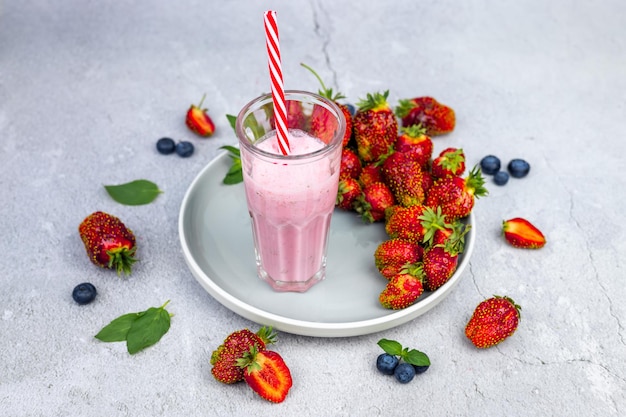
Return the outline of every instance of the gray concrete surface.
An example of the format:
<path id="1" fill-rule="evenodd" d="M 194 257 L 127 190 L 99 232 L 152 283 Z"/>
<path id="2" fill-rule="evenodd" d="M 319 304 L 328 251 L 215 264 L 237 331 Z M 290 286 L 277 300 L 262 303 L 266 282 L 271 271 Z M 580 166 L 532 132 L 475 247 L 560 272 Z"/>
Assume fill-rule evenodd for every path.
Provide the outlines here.
<path id="1" fill-rule="evenodd" d="M 216 416 L 235 415 L 396 416 L 417 414 L 431 416 L 618 416 L 626 413 L 624 188 L 626 89 L 626 3 L 620 1 L 593 2 L 558 0 L 487 1 L 197 1 L 4 1 L 0 1 L 0 350 L 0 414 L 6 416 Z M 429 94 L 454 107 L 459 119 L 454 133 L 436 140 L 435 150 L 462 145 L 471 166 L 491 152 L 506 161 L 519 156 L 533 164 L 530 176 L 499 188 L 489 182 L 490 196 L 478 201 L 475 211 L 479 232 L 470 268 L 450 296 L 430 312 L 406 324 L 375 334 L 349 338 L 315 338 L 282 333 L 276 349 L 287 359 L 295 384 L 286 401 L 278 406 L 259 399 L 244 385 L 224 386 L 210 376 L 209 353 L 233 329 L 259 327 L 224 308 L 197 284 L 185 264 L 176 229 L 181 201 L 194 176 L 218 153 L 218 146 L 236 143 L 224 114 L 237 112 L 250 98 L 269 90 L 261 13 L 269 7 L 278 11 L 286 88 L 317 90 L 317 81 L 298 64 L 305 61 L 353 102 L 370 92 L 390 90 L 390 100 Z M 89 263 L 77 233 L 79 221 L 96 209 L 120 216 L 137 234 L 141 260 L 131 278 L 122 279 Z M 92 337 L 108 321 L 121 314 L 160 305 L 169 298 L 173 327 L 157 345 L 131 357 L 121 344 L 102 344 Z M 524 307 L 518 333 L 497 347 L 482 352 L 472 348 L 462 333 L 475 304 L 492 294 L 508 294 Z M 407 386 L 378 374 L 373 364 L 381 338 L 395 339 L 430 354 L 432 368 Z M 504 244 L 498 232 L 502 219 L 524 216 L 543 229 L 550 243 L 539 251 L 516 250 Z M 142 178 L 154 180 L 165 192 L 151 205 L 127 208 L 110 200 L 102 186 Z M 204 93 L 218 132 L 208 141 L 194 137 L 182 123 L 186 109 Z M 157 155 L 154 141 L 165 135 L 195 143 L 197 152 L 189 159 Z M 79 307 L 71 298 L 72 287 L 87 280 L 101 291 L 95 303 Z"/>

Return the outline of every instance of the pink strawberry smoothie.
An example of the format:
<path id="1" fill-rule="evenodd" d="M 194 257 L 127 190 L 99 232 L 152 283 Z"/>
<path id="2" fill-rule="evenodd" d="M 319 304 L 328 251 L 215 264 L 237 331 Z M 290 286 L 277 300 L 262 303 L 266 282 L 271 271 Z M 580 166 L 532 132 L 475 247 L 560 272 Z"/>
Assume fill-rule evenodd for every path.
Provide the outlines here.
<path id="1" fill-rule="evenodd" d="M 251 217 L 259 276 L 264 279 L 275 289 L 281 291 L 305 291 L 325 276 L 327 237 L 338 189 L 339 161 L 342 147 L 338 147 L 330 153 L 315 157 L 283 159 L 269 155 L 265 157 L 253 156 L 242 149 L 242 158 L 245 188 Z M 311 154 L 327 146 L 318 139 L 298 130 L 289 130 L 290 156 Z M 275 134 L 254 146 L 270 154 L 280 154 Z"/>

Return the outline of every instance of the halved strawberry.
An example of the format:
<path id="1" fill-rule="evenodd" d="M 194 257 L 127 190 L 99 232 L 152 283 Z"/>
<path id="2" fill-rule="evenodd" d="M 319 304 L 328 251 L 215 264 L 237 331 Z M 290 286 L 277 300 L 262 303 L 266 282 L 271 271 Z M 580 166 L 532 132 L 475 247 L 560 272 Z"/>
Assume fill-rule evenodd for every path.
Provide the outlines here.
<path id="1" fill-rule="evenodd" d="M 208 114 L 207 109 L 203 109 L 202 105 L 207 94 L 204 94 L 200 102 L 197 106 L 192 104 L 189 109 L 186 115 L 186 124 L 191 131 L 202 137 L 209 137 L 215 132 L 215 126 Z"/>
<path id="2" fill-rule="evenodd" d="M 509 220 L 503 221 L 502 230 L 505 238 L 512 246 L 520 248 L 535 249 L 543 247 L 546 243 L 546 239 L 541 231 L 527 220 L 526 219 L 517 217 Z"/>
<path id="3" fill-rule="evenodd" d="M 283 359 L 277 352 L 267 350 L 263 351 L 258 351 L 253 348 L 238 361 L 239 366 L 244 370 L 244 378 L 247 384 L 261 397 L 271 402 L 280 403 L 285 399 L 293 383 L 290 371 Z"/>

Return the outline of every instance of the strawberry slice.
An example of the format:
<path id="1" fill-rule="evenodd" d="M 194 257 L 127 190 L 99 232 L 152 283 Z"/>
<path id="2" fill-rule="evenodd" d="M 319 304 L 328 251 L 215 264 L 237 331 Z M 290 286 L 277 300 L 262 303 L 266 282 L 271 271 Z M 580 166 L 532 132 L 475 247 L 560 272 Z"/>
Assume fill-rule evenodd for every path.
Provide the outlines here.
<path id="1" fill-rule="evenodd" d="M 283 401 L 292 385 L 292 379 L 290 371 L 283 359 L 278 353 L 271 350 L 259 351 L 254 347 L 241 358 L 238 361 L 238 365 L 244 369 L 244 378 L 247 384 L 261 397 L 271 402 L 279 403 Z"/>
<path id="2" fill-rule="evenodd" d="M 203 109 L 202 105 L 207 94 L 205 94 L 198 105 L 191 105 L 186 115 L 186 124 L 191 131 L 202 137 L 209 137 L 215 132 L 215 126 L 212 120 L 207 113 L 207 109 Z"/>
<path id="3" fill-rule="evenodd" d="M 505 239 L 514 247 L 530 249 L 537 249 L 542 247 L 546 244 L 546 240 L 542 232 L 527 220 L 519 217 L 504 221 L 503 222 L 502 229 Z"/>

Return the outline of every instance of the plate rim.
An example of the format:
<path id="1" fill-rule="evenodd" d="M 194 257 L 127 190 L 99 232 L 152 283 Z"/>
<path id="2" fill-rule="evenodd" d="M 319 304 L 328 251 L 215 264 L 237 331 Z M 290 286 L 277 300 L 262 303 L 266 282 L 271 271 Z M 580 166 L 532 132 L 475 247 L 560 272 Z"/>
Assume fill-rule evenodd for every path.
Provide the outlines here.
<path id="1" fill-rule="evenodd" d="M 300 335 L 318 337 L 350 337 L 374 333 L 401 325 L 414 319 L 427 312 L 441 302 L 460 280 L 473 252 L 476 238 L 475 220 L 472 212 L 468 217 L 468 221 L 471 225 L 461 261 L 458 265 L 454 276 L 441 287 L 422 300 L 404 309 L 379 317 L 357 321 L 328 323 L 295 319 L 267 311 L 251 305 L 227 292 L 212 280 L 200 267 L 192 255 L 184 229 L 185 213 L 198 184 L 212 167 L 228 156 L 228 151 L 224 151 L 212 158 L 207 164 L 194 178 L 187 189 L 180 205 L 178 227 L 180 241 L 185 261 L 197 282 L 215 299 L 226 308 L 245 318 L 260 324 L 273 327 L 277 330 Z"/>

